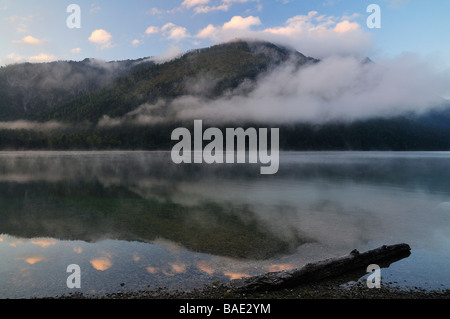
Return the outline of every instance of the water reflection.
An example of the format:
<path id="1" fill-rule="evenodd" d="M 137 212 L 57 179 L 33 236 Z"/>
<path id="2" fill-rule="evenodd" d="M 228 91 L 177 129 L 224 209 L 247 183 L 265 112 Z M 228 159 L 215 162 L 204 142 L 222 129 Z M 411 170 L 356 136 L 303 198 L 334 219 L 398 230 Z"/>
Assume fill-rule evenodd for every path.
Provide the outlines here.
<path id="1" fill-rule="evenodd" d="M 90 262 L 94 269 L 101 271 L 104 271 L 112 267 L 112 262 L 110 258 L 110 256 L 103 256 L 105 257 L 94 258 L 96 259 L 91 259 Z"/>
<path id="2" fill-rule="evenodd" d="M 129 240 L 151 241 L 162 237 L 181 244 L 192 250 L 244 258 L 266 258 L 278 253 L 287 253 L 308 239 L 295 232 L 288 238 L 282 238 L 270 231 L 265 223 L 261 223 L 248 203 L 238 203 L 209 199 L 208 194 L 213 188 L 212 183 L 221 182 L 212 180 L 182 181 L 191 177 L 192 169 L 185 170 L 170 164 L 164 153 L 155 156 L 144 153 L 138 155 L 118 153 L 108 154 L 75 154 L 34 153 L 14 156 L 7 154 L 0 163 L 0 171 L 7 172 L 0 181 L 0 205 L 4 212 L 1 217 L 0 232 L 27 238 L 42 236 L 71 240 L 97 241 L 106 238 Z M 185 188 L 191 192 L 197 188 L 199 192 L 196 197 L 186 193 Z M 161 172 L 168 172 L 162 177 Z M 203 189 L 208 193 L 202 194 Z M 188 202 L 184 199 L 187 194 Z"/>
<path id="3" fill-rule="evenodd" d="M 433 258 L 436 269 L 428 266 L 429 275 L 450 286 L 450 273 L 439 266 L 449 257 L 450 209 L 450 153 L 280 153 L 280 171 L 275 176 L 259 175 L 259 165 L 175 165 L 170 160 L 170 154 L 166 152 L 4 152 L 0 154 L 0 235 L 0 297 L 17 295 L 67 293 L 65 268 L 73 262 L 82 267 L 86 292 L 97 293 L 116 290 L 123 282 L 128 290 L 162 286 L 187 287 L 209 282 L 213 279 L 228 280 L 268 271 L 290 270 L 311 261 L 347 253 L 353 249 L 371 249 L 378 245 L 405 242 L 413 246 L 413 252 L 436 252 Z"/>

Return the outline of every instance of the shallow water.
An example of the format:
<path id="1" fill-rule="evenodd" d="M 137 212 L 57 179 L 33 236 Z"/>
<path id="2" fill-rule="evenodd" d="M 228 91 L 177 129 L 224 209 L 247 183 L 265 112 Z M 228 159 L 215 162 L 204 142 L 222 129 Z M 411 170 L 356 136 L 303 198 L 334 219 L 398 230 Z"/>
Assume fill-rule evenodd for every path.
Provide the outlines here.
<path id="1" fill-rule="evenodd" d="M 240 164 L 208 165 L 174 165 L 167 152 L 0 152 L 0 298 L 11 298 L 52 296 L 77 292 L 98 294 L 163 287 L 188 289 L 212 283 L 266 272 L 299 267 L 308 262 L 345 254 L 356 248 L 361 251 L 372 249 L 384 244 L 408 243 L 412 248 L 411 256 L 382 269 L 382 280 L 406 287 L 419 287 L 427 289 L 450 289 L 450 153 L 440 152 L 280 152 L 280 169 L 276 175 L 260 175 L 259 165 Z M 67 265 L 79 264 L 81 288 L 69 289 L 67 285 Z"/>

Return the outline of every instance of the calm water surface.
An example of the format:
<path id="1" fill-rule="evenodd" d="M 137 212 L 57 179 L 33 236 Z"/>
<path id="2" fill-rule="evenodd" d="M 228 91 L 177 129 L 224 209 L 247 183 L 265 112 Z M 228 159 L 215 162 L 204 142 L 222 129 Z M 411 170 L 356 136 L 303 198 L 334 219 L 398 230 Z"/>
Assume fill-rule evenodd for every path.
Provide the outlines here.
<path id="1" fill-rule="evenodd" d="M 97 294 L 164 287 L 190 289 L 217 281 L 226 282 L 231 279 L 277 270 L 297 268 L 309 262 L 349 253 L 353 249 L 364 251 L 385 244 L 408 243 L 412 248 L 412 255 L 381 270 L 383 281 L 404 287 L 420 287 L 426 289 L 450 289 L 450 153 L 428 152 L 401 153 L 381 152 L 286 152 L 280 154 L 280 169 L 277 175 L 259 175 L 259 165 L 236 164 L 212 165 L 176 165 L 171 162 L 169 152 L 119 152 L 0 152 L 0 298 L 43 297 L 79 292 Z M 78 264 L 81 270 L 81 289 L 69 289 L 65 283 L 69 275 L 66 271 L 69 264 Z"/>

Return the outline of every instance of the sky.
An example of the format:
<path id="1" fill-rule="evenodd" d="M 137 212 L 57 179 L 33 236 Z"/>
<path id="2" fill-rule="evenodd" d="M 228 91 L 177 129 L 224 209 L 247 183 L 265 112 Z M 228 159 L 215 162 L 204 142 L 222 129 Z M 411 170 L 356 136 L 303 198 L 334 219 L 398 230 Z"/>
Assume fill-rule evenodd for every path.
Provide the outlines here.
<path id="1" fill-rule="evenodd" d="M 24 62 L 46 62 L 58 60 L 82 60 L 86 58 L 95 58 L 107 61 L 152 57 L 169 58 L 191 49 L 204 47 L 237 38 L 257 38 L 290 45 L 304 54 L 318 58 L 336 55 L 368 56 L 373 59 L 392 58 L 407 54 L 413 54 L 432 61 L 435 67 L 442 70 L 450 68 L 450 0 L 425 0 L 299 0 L 157 0 L 153 1 L 131 0 L 69 0 L 0 0 L 0 65 Z M 370 4 L 378 4 L 380 11 L 380 28 L 368 28 L 367 19 L 375 12 L 366 10 Z M 78 11 L 67 10 L 72 3 L 79 7 L 79 16 L 74 16 Z M 68 19 L 73 23 L 69 28 Z"/>

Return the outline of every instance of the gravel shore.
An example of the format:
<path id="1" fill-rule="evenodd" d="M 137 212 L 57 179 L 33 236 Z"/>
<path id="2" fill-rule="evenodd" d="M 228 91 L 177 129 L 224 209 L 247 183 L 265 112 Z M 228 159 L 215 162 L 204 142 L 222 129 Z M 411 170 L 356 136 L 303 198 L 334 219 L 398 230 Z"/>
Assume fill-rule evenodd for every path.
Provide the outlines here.
<path id="1" fill-rule="evenodd" d="M 165 288 L 161 288 L 154 290 L 131 292 L 120 292 L 99 296 L 89 296 L 81 294 L 73 294 L 55 297 L 58 299 L 267 299 L 377 299 L 450 299 L 450 290 L 446 289 L 431 291 L 416 287 L 410 288 L 404 288 L 384 283 L 380 289 L 370 289 L 362 282 L 348 281 L 348 278 L 341 277 L 325 280 L 288 289 L 284 289 L 275 291 L 263 291 L 252 293 L 245 293 L 237 291 L 233 291 L 229 285 L 220 283 L 208 285 L 201 289 L 197 289 L 189 291 L 171 290 Z"/>

